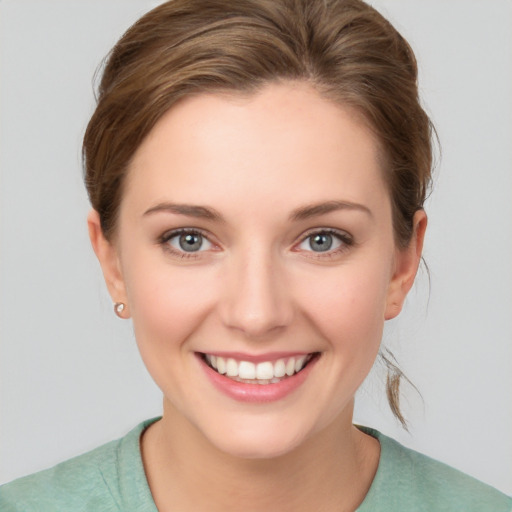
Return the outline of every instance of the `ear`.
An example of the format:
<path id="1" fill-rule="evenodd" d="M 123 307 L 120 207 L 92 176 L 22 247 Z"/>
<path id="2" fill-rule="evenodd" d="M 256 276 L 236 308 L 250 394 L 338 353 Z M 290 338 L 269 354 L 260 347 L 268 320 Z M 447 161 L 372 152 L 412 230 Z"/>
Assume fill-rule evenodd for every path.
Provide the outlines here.
<path id="1" fill-rule="evenodd" d="M 395 259 L 394 271 L 391 282 L 388 289 L 388 294 L 385 313 L 385 321 L 396 317 L 402 309 L 405 299 L 413 284 L 421 259 L 424 238 L 427 225 L 427 217 L 424 210 L 418 210 L 413 217 L 413 233 L 409 245 L 405 248 L 396 250 Z"/>
<path id="2" fill-rule="evenodd" d="M 114 303 L 119 302 L 126 304 L 122 313 L 115 313 L 124 318 L 128 318 L 129 314 L 127 310 L 127 296 L 117 249 L 115 244 L 105 238 L 103 231 L 101 227 L 99 213 L 93 209 L 88 214 L 87 221 L 90 240 L 95 253 L 99 261 L 109 293 Z"/>

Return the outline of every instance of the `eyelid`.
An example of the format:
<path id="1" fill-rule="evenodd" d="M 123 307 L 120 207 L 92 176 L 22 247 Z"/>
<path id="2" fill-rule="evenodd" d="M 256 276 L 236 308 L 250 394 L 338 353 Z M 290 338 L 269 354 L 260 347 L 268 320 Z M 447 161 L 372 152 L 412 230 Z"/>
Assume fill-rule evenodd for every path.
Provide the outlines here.
<path id="1" fill-rule="evenodd" d="M 199 228 L 191 227 L 179 227 L 181 228 L 176 228 L 168 230 L 158 237 L 158 242 L 165 242 L 174 237 L 184 234 L 197 234 L 209 239 L 209 235 Z"/>
<path id="2" fill-rule="evenodd" d="M 297 241 L 293 244 L 292 249 L 295 252 L 304 252 L 316 258 L 329 257 L 343 252 L 356 244 L 352 235 L 344 230 L 334 228 L 320 227 L 318 228 L 312 228 L 301 234 Z M 168 252 L 181 258 L 196 258 L 201 257 L 202 253 L 212 250 L 219 250 L 219 246 L 216 242 L 212 240 L 212 235 L 200 228 L 192 227 L 181 227 L 166 231 L 158 238 L 157 242 Z M 205 250 L 191 251 L 191 252 L 180 250 L 169 244 L 169 240 L 184 234 L 196 234 L 202 236 L 212 247 Z M 299 246 L 309 238 L 318 234 L 327 234 L 335 237 L 340 241 L 340 245 L 334 249 L 330 249 L 324 252 L 318 251 L 300 249 Z"/>
<path id="3" fill-rule="evenodd" d="M 334 255 L 345 251 L 355 244 L 353 236 L 346 231 L 333 228 L 312 228 L 302 234 L 297 242 L 293 245 L 293 250 L 297 251 L 304 251 L 298 247 L 312 236 L 320 234 L 327 234 L 335 237 L 342 243 L 338 247 L 323 252 L 310 250 L 303 250 L 307 253 L 309 258 L 312 253 L 314 258 L 331 257 Z"/>
<path id="4" fill-rule="evenodd" d="M 201 257 L 202 253 L 207 252 L 218 245 L 212 240 L 212 236 L 202 229 L 193 227 L 181 227 L 165 231 L 157 240 L 158 244 L 162 246 L 164 250 L 171 254 L 180 258 L 196 258 Z M 173 246 L 169 243 L 171 239 L 188 234 L 199 235 L 204 239 L 212 246 L 208 248 L 195 251 L 187 251 L 181 250 Z"/>

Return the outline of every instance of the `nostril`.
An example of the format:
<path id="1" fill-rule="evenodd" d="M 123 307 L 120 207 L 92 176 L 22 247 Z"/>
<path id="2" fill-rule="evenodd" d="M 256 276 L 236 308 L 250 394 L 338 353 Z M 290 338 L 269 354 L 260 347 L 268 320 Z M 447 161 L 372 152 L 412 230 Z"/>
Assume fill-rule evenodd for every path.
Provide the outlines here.
<path id="1" fill-rule="evenodd" d="M 293 309 L 289 292 L 290 287 L 286 285 L 286 272 L 268 251 L 269 244 L 265 243 L 257 247 L 253 244 L 234 261 L 226 278 L 221 307 L 224 324 L 228 327 L 242 331 L 246 337 L 258 339 L 274 334 L 289 325 L 293 317 Z M 262 252 L 261 247 L 266 248 Z"/>
<path id="2" fill-rule="evenodd" d="M 228 327 L 236 329 L 243 332 L 248 337 L 257 339 L 273 335 L 285 329 L 290 324 L 293 315 L 289 304 L 282 303 L 280 304 L 274 299 L 267 302 L 259 301 L 254 297 L 251 297 L 246 300 L 241 299 L 234 302 L 228 309 L 225 316 L 225 323 Z"/>

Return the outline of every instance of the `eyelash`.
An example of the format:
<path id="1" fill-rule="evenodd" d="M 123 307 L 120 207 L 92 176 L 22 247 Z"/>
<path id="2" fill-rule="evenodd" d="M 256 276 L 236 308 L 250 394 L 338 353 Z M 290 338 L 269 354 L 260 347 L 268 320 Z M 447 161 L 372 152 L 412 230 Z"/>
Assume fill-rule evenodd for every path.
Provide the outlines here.
<path id="1" fill-rule="evenodd" d="M 309 239 L 311 239 L 315 236 L 320 235 L 329 235 L 337 239 L 341 245 L 334 249 L 330 249 L 323 252 L 321 251 L 315 251 L 311 250 L 306 252 L 313 254 L 314 256 L 309 255 L 306 257 L 323 258 L 331 258 L 339 255 L 347 251 L 351 247 L 355 245 L 353 237 L 346 232 L 330 228 L 321 228 L 312 230 L 306 233 L 294 247 L 298 247 Z"/>
<path id="2" fill-rule="evenodd" d="M 186 259 L 193 259 L 198 258 L 203 251 L 199 250 L 189 252 L 176 250 L 169 242 L 173 239 L 185 235 L 196 235 L 201 236 L 203 240 L 213 244 L 205 233 L 199 229 L 193 228 L 182 228 L 166 232 L 159 238 L 158 242 L 164 249 L 166 251 L 179 258 Z"/>
<path id="3" fill-rule="evenodd" d="M 342 244 L 333 250 L 319 251 L 304 251 L 315 255 L 306 257 L 323 258 L 331 258 L 347 251 L 350 247 L 355 245 L 353 237 L 344 231 L 340 231 L 330 228 L 313 229 L 302 236 L 298 243 L 294 244 L 294 249 L 313 237 L 319 235 L 328 235 L 337 239 Z M 158 239 L 158 243 L 164 248 L 164 250 L 179 258 L 184 259 L 196 258 L 201 257 L 202 250 L 188 252 L 176 250 L 169 242 L 175 238 L 184 235 L 197 235 L 202 237 L 202 239 L 213 245 L 209 237 L 202 230 L 195 228 L 182 228 L 166 232 Z"/>

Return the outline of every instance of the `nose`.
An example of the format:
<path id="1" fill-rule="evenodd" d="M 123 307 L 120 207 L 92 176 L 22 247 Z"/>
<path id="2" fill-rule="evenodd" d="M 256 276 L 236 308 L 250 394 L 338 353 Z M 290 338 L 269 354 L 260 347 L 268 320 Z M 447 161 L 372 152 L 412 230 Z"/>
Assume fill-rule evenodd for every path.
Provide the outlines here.
<path id="1" fill-rule="evenodd" d="M 263 339 L 283 330 L 289 325 L 293 317 L 293 305 L 283 266 L 283 261 L 261 248 L 248 250 L 242 255 L 234 256 L 225 270 L 228 274 L 225 278 L 224 294 L 222 308 L 223 323 L 228 327 L 242 332 L 246 338 L 255 339 Z"/>

